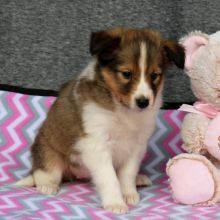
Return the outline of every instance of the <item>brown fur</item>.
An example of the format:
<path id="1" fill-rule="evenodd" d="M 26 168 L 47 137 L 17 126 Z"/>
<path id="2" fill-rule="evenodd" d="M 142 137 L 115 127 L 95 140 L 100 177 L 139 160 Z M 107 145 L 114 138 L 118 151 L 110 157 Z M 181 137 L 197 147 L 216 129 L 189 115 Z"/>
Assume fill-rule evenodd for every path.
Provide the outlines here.
<path id="1" fill-rule="evenodd" d="M 63 86 L 59 92 L 59 96 L 51 108 L 45 121 L 40 129 L 33 145 L 32 146 L 32 155 L 33 163 L 32 172 L 38 169 L 42 169 L 48 171 L 52 170 L 55 165 L 59 165 L 67 173 L 70 171 L 64 169 L 71 169 L 70 164 L 75 167 L 79 165 L 71 161 L 70 163 L 70 155 L 75 155 L 80 154 L 73 147 L 77 140 L 85 135 L 86 135 L 83 130 L 83 125 L 80 113 L 81 113 L 83 104 L 90 101 L 94 101 L 102 107 L 113 111 L 114 107 L 110 93 L 101 82 L 96 81 L 90 81 L 82 79 L 77 82 L 73 80 Z M 74 95 L 75 90 L 79 95 L 78 100 L 75 100 Z"/>
<path id="2" fill-rule="evenodd" d="M 98 79 L 98 75 L 97 78 L 94 80 L 93 81 L 85 79 L 81 79 L 78 84 L 76 90 L 76 91 L 79 95 L 80 100 L 78 100 L 82 103 L 90 101 L 94 101 L 95 102 L 104 108 L 110 110 L 114 111 L 114 104 L 112 99 L 112 95 L 110 91 L 106 88 L 106 86 L 102 81 Z"/>
<path id="3" fill-rule="evenodd" d="M 117 28 L 112 30 L 99 32 L 93 35 L 91 43 L 94 44 L 94 51 L 92 45 L 90 48 L 91 52 L 97 55 L 100 61 L 99 68 L 104 81 L 107 86 L 111 91 L 113 96 L 122 104 L 126 106 L 129 106 L 131 96 L 136 88 L 140 78 L 139 60 L 140 58 L 140 45 L 143 41 L 146 45 L 147 53 L 146 79 L 153 89 L 155 97 L 163 83 L 164 73 L 170 63 L 173 62 L 178 66 L 183 67 L 184 59 L 184 51 L 181 46 L 173 41 L 162 39 L 159 33 L 143 29 L 129 29 Z M 128 70 L 133 73 L 131 81 L 124 79 L 121 74 L 124 70 Z M 155 73 L 159 74 L 157 80 L 152 80 L 150 75 Z"/>
<path id="4" fill-rule="evenodd" d="M 74 99 L 72 95 L 72 92 L 76 84 L 76 81 L 71 81 L 62 88 L 60 92 L 59 97 L 55 102 L 49 112 L 48 115 L 39 132 L 32 147 L 33 166 L 33 170 L 40 168 L 43 169 L 49 170 L 58 162 L 64 166 L 63 161 L 68 161 L 69 156 L 74 150 L 70 148 L 76 142 L 78 138 L 82 137 L 84 134 L 80 115 L 81 107 Z"/>
<path id="5" fill-rule="evenodd" d="M 163 82 L 163 74 L 169 63 L 173 62 L 179 66 L 183 66 L 184 55 L 184 51 L 182 47 L 173 41 L 166 41 L 162 39 L 158 32 L 143 30 L 117 28 L 112 30 L 93 33 L 91 39 L 90 51 L 92 55 L 96 56 L 98 61 L 95 70 L 95 80 L 90 80 L 86 78 L 82 78 L 77 81 L 71 81 L 63 86 L 60 91 L 59 96 L 51 108 L 45 121 L 40 129 L 38 134 L 32 147 L 32 151 L 33 165 L 32 172 L 38 169 L 49 171 L 53 170 L 54 166 L 62 167 L 63 171 L 72 169 L 69 166 L 79 166 L 70 161 L 70 155 L 75 155 L 80 154 L 74 148 L 74 144 L 81 138 L 86 135 L 83 128 L 83 124 L 81 116 L 82 109 L 84 104 L 91 101 L 110 111 L 114 111 L 115 107 L 115 103 L 114 98 L 122 104 L 128 107 L 132 92 L 136 89 L 140 76 L 139 62 L 140 54 L 140 43 L 145 41 L 147 49 L 147 58 L 146 79 L 150 84 L 156 95 L 158 90 Z M 132 77 L 130 80 L 124 79 L 121 73 L 126 70 L 132 71 Z M 156 80 L 150 79 L 153 73 L 160 74 Z M 77 97 L 73 96 L 77 92 Z"/>

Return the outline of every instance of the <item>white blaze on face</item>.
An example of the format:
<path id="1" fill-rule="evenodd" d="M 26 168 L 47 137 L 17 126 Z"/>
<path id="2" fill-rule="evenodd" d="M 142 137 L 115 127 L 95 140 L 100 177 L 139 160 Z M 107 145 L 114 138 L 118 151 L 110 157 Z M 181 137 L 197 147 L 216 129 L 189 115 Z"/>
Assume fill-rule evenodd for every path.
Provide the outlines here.
<path id="1" fill-rule="evenodd" d="M 140 57 L 139 61 L 140 75 L 140 79 L 138 83 L 137 87 L 132 96 L 131 103 L 132 101 L 132 107 L 136 107 L 136 99 L 141 98 L 139 97 L 144 97 L 149 100 L 150 105 L 152 102 L 152 98 L 153 94 L 152 90 L 146 80 L 145 75 L 146 68 L 147 62 L 147 50 L 146 45 L 143 41 L 140 45 Z"/>

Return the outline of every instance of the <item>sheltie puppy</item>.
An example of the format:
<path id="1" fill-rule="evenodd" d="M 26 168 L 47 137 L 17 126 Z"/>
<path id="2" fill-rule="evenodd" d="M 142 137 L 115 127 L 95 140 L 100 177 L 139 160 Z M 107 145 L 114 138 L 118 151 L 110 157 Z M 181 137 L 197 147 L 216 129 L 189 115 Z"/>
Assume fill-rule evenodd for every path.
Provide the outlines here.
<path id="1" fill-rule="evenodd" d="M 88 65 L 76 79 L 67 83 L 61 88 L 58 98 L 52 106 L 47 117 L 37 135 L 31 149 L 33 166 L 30 175 L 16 184 L 22 186 L 35 186 L 39 192 L 46 194 L 56 194 L 63 179 L 72 176 L 79 178 L 91 178 L 96 187 L 102 202 L 102 206 L 106 209 L 116 213 L 126 213 L 128 209 L 127 204 L 132 205 L 137 204 L 140 198 L 136 188 L 137 185 L 149 185 L 150 181 L 146 176 L 138 175 L 139 168 L 147 147 L 148 141 L 154 130 L 157 113 L 161 106 L 164 80 L 164 73 L 171 62 L 180 68 L 184 67 L 185 54 L 183 47 L 176 42 L 162 38 L 158 32 L 142 29 L 115 28 L 108 30 L 91 33 L 90 52 L 93 57 Z"/>

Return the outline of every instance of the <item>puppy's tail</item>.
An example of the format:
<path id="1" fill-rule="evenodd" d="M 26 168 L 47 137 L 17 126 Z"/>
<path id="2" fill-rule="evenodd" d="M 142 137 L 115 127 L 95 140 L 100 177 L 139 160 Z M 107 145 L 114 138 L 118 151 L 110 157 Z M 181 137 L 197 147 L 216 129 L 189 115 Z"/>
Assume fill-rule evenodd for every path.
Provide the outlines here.
<path id="1" fill-rule="evenodd" d="M 20 187 L 24 186 L 31 187 L 35 185 L 34 179 L 33 176 L 34 175 L 30 175 L 24 178 L 25 179 L 20 180 L 15 183 L 15 186 L 22 186 Z"/>

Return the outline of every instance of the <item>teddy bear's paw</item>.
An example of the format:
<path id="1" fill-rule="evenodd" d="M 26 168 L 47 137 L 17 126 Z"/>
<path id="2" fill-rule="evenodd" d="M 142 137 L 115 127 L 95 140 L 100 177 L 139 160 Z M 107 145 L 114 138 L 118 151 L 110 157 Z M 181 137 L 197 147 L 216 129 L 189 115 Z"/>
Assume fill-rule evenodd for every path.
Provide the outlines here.
<path id="1" fill-rule="evenodd" d="M 218 180 L 219 179 L 218 175 L 217 170 L 213 164 L 206 158 L 204 156 L 192 154 L 182 154 L 172 159 L 168 164 L 167 173 L 170 179 L 170 184 L 174 199 L 178 202 L 185 204 L 201 204 L 207 201 L 212 201 L 218 197 L 218 193 L 216 189 Z"/>

